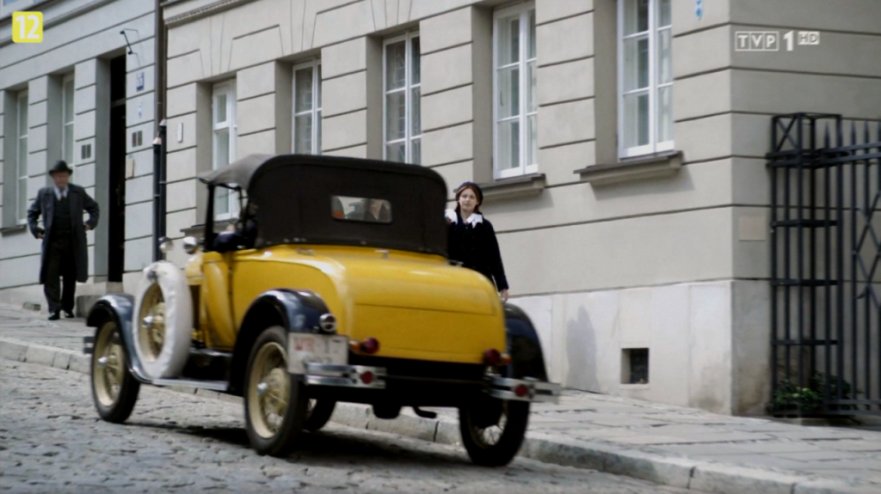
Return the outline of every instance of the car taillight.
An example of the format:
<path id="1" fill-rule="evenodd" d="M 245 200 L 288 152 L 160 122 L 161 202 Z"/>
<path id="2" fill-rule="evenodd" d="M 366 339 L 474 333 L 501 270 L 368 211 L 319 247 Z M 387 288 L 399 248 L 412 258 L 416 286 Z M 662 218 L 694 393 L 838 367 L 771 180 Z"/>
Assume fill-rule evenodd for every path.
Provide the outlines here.
<path id="1" fill-rule="evenodd" d="M 360 343 L 359 348 L 361 352 L 368 354 L 374 354 L 378 352 L 380 347 L 379 341 L 375 338 L 370 337 L 364 340 Z"/>
<path id="2" fill-rule="evenodd" d="M 518 384 L 514 389 L 514 394 L 518 397 L 522 398 L 528 395 L 529 393 L 529 388 L 527 385 L 523 384 Z"/>
<path id="3" fill-rule="evenodd" d="M 502 364 L 502 355 L 498 350 L 494 349 L 489 349 L 484 352 L 483 356 L 483 360 L 485 364 L 491 366 L 496 367 Z"/>
<path id="4" fill-rule="evenodd" d="M 369 371 L 365 371 L 360 374 L 360 379 L 363 384 L 367 385 L 371 384 L 374 380 L 375 376 L 374 376 L 373 372 L 368 370 Z"/>

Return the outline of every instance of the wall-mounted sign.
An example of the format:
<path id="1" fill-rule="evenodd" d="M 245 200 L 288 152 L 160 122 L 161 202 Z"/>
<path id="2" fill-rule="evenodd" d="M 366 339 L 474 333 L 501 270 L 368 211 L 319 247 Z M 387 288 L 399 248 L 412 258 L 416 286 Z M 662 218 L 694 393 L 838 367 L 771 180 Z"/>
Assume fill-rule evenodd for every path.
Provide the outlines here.
<path id="1" fill-rule="evenodd" d="M 136 74 L 136 91 L 140 91 L 144 90 L 145 84 L 145 75 L 143 71 L 141 71 Z"/>

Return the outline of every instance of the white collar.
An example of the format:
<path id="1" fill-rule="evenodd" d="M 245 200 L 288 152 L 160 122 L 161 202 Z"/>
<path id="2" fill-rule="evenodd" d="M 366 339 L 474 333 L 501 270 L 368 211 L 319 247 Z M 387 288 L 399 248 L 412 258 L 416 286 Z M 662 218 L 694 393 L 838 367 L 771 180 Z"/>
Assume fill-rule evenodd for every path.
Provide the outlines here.
<path id="1" fill-rule="evenodd" d="M 57 186 L 54 186 L 54 190 L 56 198 L 61 201 L 62 195 L 62 189 Z M 68 185 L 69 186 L 64 189 L 65 196 L 69 196 L 70 190 L 70 186 Z"/>
<path id="2" fill-rule="evenodd" d="M 472 213 L 467 220 L 463 220 L 464 224 L 469 225 L 473 227 L 483 222 L 483 218 L 482 214 L 478 213 Z M 459 223 L 459 216 L 454 209 L 447 209 L 445 215 L 448 220 L 452 223 Z"/>

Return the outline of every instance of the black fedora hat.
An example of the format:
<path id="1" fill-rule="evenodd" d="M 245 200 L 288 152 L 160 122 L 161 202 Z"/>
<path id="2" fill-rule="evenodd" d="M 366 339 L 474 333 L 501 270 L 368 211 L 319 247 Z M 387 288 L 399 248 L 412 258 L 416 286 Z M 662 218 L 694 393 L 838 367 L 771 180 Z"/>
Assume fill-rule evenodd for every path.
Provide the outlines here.
<path id="1" fill-rule="evenodd" d="M 72 175 L 73 171 L 64 160 L 58 160 L 49 171 L 49 174 L 52 175 L 58 172 L 66 172 Z"/>

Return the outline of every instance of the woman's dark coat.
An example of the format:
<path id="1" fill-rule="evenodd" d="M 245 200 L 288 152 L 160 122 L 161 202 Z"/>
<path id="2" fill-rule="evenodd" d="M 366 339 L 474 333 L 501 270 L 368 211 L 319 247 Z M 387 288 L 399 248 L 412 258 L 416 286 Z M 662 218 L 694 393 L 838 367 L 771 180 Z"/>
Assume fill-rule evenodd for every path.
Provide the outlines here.
<path id="1" fill-rule="evenodd" d="M 69 183 L 67 187 L 72 223 L 71 227 L 72 245 L 76 262 L 76 281 L 85 282 L 88 277 L 88 258 L 86 232 L 83 220 L 84 210 L 90 214 L 86 222 L 92 230 L 98 225 L 99 209 L 97 204 L 86 192 L 82 187 Z M 40 284 L 46 283 L 47 254 L 52 240 L 51 235 L 55 201 L 55 186 L 41 188 L 34 201 L 28 210 L 28 224 L 31 234 L 38 238 L 39 233 L 43 233 L 40 278 Z M 43 228 L 39 227 L 38 221 L 42 215 Z"/>
<path id="2" fill-rule="evenodd" d="M 466 267 L 478 271 L 494 282 L 499 291 L 505 290 L 509 288 L 504 270 L 498 243 L 492 224 L 484 218 L 476 225 L 465 224 L 457 211 L 457 221 L 449 224 L 448 251 L 449 259 L 460 262 Z"/>

